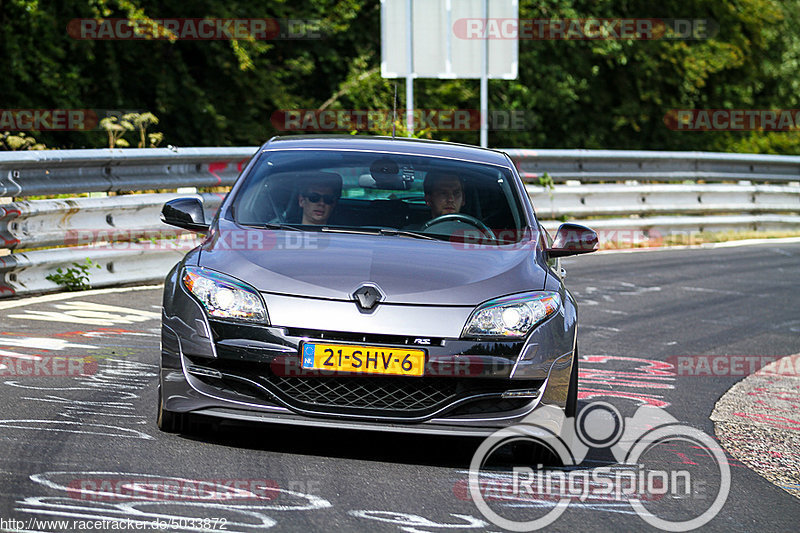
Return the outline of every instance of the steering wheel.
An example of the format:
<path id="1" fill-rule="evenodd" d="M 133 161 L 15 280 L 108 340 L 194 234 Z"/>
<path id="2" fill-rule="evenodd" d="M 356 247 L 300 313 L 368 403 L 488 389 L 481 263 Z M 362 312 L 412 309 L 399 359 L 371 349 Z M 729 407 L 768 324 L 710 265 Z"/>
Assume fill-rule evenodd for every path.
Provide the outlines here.
<path id="1" fill-rule="evenodd" d="M 470 215 L 462 213 L 450 213 L 434 218 L 423 225 L 422 230 L 426 230 L 435 225 L 453 221 L 466 223 L 474 227 L 493 240 L 498 240 L 491 228 L 478 219 Z"/>

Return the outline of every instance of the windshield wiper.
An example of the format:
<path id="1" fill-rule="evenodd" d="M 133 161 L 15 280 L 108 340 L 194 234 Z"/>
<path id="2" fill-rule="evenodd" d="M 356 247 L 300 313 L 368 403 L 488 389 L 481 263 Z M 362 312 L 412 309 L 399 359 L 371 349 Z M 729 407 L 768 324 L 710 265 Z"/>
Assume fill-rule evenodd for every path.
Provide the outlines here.
<path id="1" fill-rule="evenodd" d="M 289 224 L 285 223 L 265 223 L 262 227 L 266 229 L 275 230 L 284 230 L 301 231 L 305 231 L 296 225 Z"/>
<path id="2" fill-rule="evenodd" d="M 379 231 L 377 228 L 373 229 L 372 228 L 368 229 L 355 227 L 338 227 L 322 226 L 320 231 L 324 232 L 337 233 L 358 234 L 369 235 L 378 235 Z"/>
<path id="3" fill-rule="evenodd" d="M 388 229 L 385 228 L 380 230 L 381 235 L 393 235 L 429 240 L 439 240 L 432 236 L 427 234 L 411 231 L 406 230 Z"/>
<path id="4" fill-rule="evenodd" d="M 320 230 L 323 232 L 374 235 L 402 236 L 428 240 L 439 240 L 429 235 L 412 231 L 402 230 L 397 229 L 376 227 L 372 228 L 352 227 L 332 227 L 324 226 Z"/>

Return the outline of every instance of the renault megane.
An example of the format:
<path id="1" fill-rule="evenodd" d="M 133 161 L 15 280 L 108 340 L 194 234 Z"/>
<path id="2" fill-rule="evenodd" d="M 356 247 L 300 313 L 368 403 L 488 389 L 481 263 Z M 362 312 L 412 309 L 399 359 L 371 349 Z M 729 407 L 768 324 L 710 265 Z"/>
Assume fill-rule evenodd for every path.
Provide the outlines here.
<path id="1" fill-rule="evenodd" d="M 482 436 L 519 421 L 541 405 L 555 405 L 574 415 L 577 399 L 576 303 L 564 285 L 558 257 L 596 250 L 598 236 L 588 228 L 564 223 L 552 239 L 538 221 L 517 169 L 504 152 L 442 142 L 372 137 L 301 136 L 271 139 L 254 154 L 211 222 L 206 221 L 199 198 L 182 198 L 168 202 L 161 211 L 164 222 L 208 236 L 167 275 L 163 301 L 161 364 L 157 424 L 164 431 L 182 431 L 187 414 L 248 421 L 439 434 Z"/>

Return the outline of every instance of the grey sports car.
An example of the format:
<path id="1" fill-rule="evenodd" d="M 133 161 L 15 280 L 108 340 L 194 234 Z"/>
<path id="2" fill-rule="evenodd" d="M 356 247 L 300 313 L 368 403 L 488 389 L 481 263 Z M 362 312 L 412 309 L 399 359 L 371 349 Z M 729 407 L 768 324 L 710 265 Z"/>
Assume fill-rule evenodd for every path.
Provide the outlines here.
<path id="1" fill-rule="evenodd" d="M 182 431 L 188 414 L 229 419 L 299 425 L 453 435 L 482 436 L 516 422 L 541 405 L 557 405 L 573 415 L 577 404 L 578 370 L 575 300 L 565 288 L 557 258 L 596 250 L 598 237 L 591 229 L 571 224 L 562 225 L 552 240 L 537 220 L 521 179 L 511 159 L 503 152 L 443 142 L 356 136 L 301 136 L 270 139 L 251 159 L 210 223 L 205 220 L 201 201 L 194 197 L 169 201 L 162 210 L 163 222 L 208 236 L 168 273 L 164 290 L 158 425 L 164 431 Z"/>

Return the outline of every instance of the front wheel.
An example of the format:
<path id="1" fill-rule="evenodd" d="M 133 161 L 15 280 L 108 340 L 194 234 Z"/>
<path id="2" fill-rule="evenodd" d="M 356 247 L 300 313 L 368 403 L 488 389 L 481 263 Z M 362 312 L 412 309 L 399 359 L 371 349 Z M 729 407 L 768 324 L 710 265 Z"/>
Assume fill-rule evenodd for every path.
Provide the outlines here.
<path id="1" fill-rule="evenodd" d="M 170 433 L 178 433 L 184 429 L 184 421 L 186 415 L 164 409 L 161 384 L 159 382 L 158 391 L 158 400 L 157 423 L 158 428 L 162 431 Z"/>
<path id="2" fill-rule="evenodd" d="M 570 418 L 574 418 L 577 412 L 578 394 L 578 376 L 579 372 L 578 353 L 577 344 L 576 346 L 573 361 L 568 392 L 566 405 L 565 408 L 565 415 Z"/>

